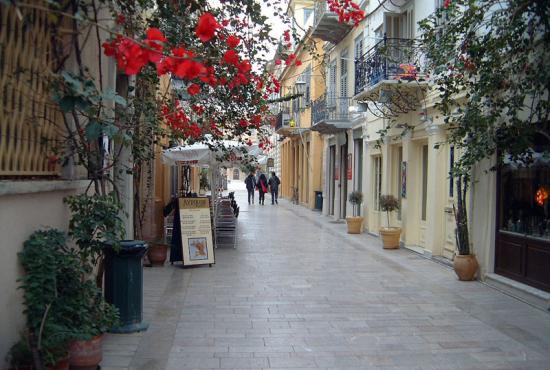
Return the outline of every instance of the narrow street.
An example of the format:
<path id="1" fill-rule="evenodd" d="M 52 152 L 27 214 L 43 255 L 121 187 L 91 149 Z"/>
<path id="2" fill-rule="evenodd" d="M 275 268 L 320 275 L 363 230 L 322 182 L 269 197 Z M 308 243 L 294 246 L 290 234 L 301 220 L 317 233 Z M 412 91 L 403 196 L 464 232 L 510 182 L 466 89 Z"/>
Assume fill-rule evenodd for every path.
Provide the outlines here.
<path id="1" fill-rule="evenodd" d="M 167 264 L 162 268 L 144 268 L 145 319 L 151 324 L 147 332 L 125 335 L 106 334 L 102 370 L 149 369 L 388 369 L 550 369 L 550 315 L 478 282 L 459 282 L 450 268 L 406 250 L 383 251 L 378 238 L 365 234 L 348 236 L 345 225 L 334 223 L 317 213 L 283 200 L 273 207 L 268 195 L 264 206 L 255 204 L 248 207 L 243 183 L 233 182 L 231 186 L 238 188 L 237 201 L 240 206 L 238 247 L 216 249 L 216 264 L 212 267 L 181 268 Z"/>

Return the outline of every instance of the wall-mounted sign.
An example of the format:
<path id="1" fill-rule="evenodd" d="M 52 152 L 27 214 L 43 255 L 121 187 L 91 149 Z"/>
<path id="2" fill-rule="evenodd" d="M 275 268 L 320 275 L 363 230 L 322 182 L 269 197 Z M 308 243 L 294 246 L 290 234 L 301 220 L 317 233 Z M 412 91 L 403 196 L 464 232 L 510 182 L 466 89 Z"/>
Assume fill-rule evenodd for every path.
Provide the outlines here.
<path id="1" fill-rule="evenodd" d="M 267 167 L 274 167 L 274 158 L 268 158 L 267 161 Z"/>
<path id="2" fill-rule="evenodd" d="M 350 153 L 348 154 L 347 165 L 347 178 L 348 180 L 352 180 L 353 165 L 352 158 L 352 154 Z"/>
<path id="3" fill-rule="evenodd" d="M 190 265 L 211 264 L 215 263 L 209 204 L 208 198 L 180 198 L 179 203 L 181 230 L 181 234 L 183 253 L 183 261 L 184 265 Z"/>
<path id="4" fill-rule="evenodd" d="M 293 128 L 296 127 L 296 123 L 295 118 L 294 120 L 293 118 L 289 120 L 289 127 Z"/>

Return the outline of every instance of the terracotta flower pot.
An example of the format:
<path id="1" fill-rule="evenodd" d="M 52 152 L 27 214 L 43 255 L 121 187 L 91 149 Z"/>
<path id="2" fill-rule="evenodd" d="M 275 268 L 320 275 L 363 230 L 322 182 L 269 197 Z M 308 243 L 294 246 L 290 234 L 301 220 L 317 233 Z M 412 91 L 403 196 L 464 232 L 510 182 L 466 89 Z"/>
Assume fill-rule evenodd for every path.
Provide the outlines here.
<path id="1" fill-rule="evenodd" d="M 385 249 L 398 249 L 400 246 L 400 238 L 401 228 L 395 227 L 385 227 L 379 229 L 380 236 L 382 240 L 384 250 Z"/>
<path id="2" fill-rule="evenodd" d="M 147 254 L 149 260 L 152 266 L 163 266 L 167 258 L 168 245 L 161 243 L 153 243 L 155 242 L 149 244 L 149 248 Z"/>
<path id="3" fill-rule="evenodd" d="M 455 255 L 453 263 L 454 270 L 459 280 L 464 281 L 470 281 L 474 280 L 479 266 L 475 255 L 472 254 L 468 255 Z"/>
<path id="4" fill-rule="evenodd" d="M 69 363 L 72 370 L 96 370 L 98 365 L 102 360 L 102 341 L 103 335 L 99 335 L 87 341 L 74 341 L 69 344 Z"/>
<path id="5" fill-rule="evenodd" d="M 349 234 L 360 234 L 362 229 L 363 217 L 348 217 L 346 218 L 347 224 L 347 229 Z"/>
<path id="6" fill-rule="evenodd" d="M 69 370 L 69 359 L 67 356 L 67 358 L 60 360 L 53 366 L 47 367 L 48 370 Z"/>

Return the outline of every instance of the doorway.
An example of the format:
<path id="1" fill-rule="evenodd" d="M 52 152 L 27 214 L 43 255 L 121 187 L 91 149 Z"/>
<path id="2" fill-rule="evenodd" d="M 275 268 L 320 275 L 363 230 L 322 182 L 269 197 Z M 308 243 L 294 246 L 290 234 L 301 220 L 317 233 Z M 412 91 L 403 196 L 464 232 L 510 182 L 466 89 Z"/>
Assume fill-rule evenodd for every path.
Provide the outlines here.
<path id="1" fill-rule="evenodd" d="M 340 146 L 340 206 L 340 213 L 339 218 L 346 219 L 347 193 L 347 179 L 348 157 L 348 153 L 347 144 Z"/>
<path id="2" fill-rule="evenodd" d="M 328 194 L 329 199 L 328 206 L 328 214 L 333 216 L 334 214 L 335 195 L 336 181 L 336 157 L 335 159 L 336 151 L 336 146 L 332 144 L 329 148 L 329 170 L 328 177 L 327 181 L 329 185 Z"/>

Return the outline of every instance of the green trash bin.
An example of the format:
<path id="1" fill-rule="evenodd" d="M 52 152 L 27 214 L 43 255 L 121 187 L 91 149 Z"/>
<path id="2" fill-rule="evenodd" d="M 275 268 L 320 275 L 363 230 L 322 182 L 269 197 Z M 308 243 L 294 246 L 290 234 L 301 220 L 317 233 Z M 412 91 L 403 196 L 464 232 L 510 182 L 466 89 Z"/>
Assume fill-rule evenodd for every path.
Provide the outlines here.
<path id="1" fill-rule="evenodd" d="M 146 330 L 149 325 L 143 321 L 143 274 L 142 259 L 148 248 L 147 244 L 143 241 L 135 240 L 125 240 L 118 243 L 118 247 L 114 247 L 115 242 L 109 242 L 105 243 L 104 251 L 105 259 L 105 300 L 118 308 L 120 316 L 120 326 L 111 329 L 110 332 L 117 333 L 131 333 Z"/>
<path id="2" fill-rule="evenodd" d="M 318 210 L 322 211 L 323 201 L 323 196 L 321 191 L 315 191 L 315 209 Z"/>

